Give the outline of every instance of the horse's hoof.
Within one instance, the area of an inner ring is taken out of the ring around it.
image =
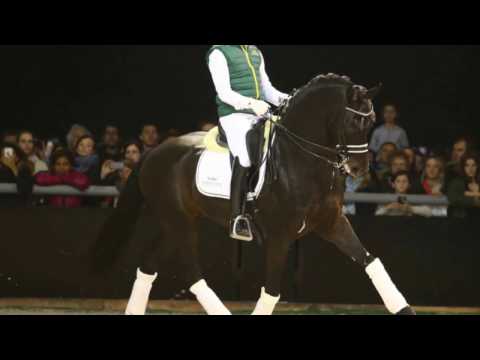
[[[406,307],[397,313],[396,315],[416,315],[416,312],[409,306]]]

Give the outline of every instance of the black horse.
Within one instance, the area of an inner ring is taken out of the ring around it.
[[[362,245],[346,217],[342,215],[345,175],[360,176],[368,171],[367,138],[375,118],[372,101],[378,90],[355,85],[347,77],[329,74],[318,76],[296,92],[278,111],[280,119],[275,126],[275,140],[271,145],[269,161],[276,163],[268,169],[276,169],[274,180],[264,186],[255,204],[254,221],[257,229],[256,234],[261,237],[266,260],[265,286],[262,290],[253,314],[272,314],[280,296],[281,280],[290,246],[295,241],[313,232],[336,245],[340,250],[365,269],[389,311],[394,314],[415,314],[392,282],[379,259],[371,255]],[[176,249],[182,264],[187,285],[208,314],[231,314],[203,278],[198,255],[198,218],[205,217],[228,228],[230,209],[230,201],[205,197],[195,187],[195,174],[205,133],[193,133],[164,143],[145,157],[138,171],[132,174],[120,198],[118,207],[102,229],[94,249],[96,268],[104,270],[113,263],[119,252],[121,241],[126,241],[132,234],[136,220],[144,203],[155,213],[163,238],[148,248],[137,272],[137,276],[127,308],[126,314],[144,314],[160,259],[167,257]]]

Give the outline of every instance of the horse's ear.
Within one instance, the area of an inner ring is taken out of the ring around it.
[[[380,92],[383,86],[383,85],[381,82],[379,85],[373,88],[368,90],[367,93],[366,97],[371,100],[373,100]]]

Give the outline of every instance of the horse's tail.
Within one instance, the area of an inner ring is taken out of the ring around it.
[[[104,273],[111,268],[119,256],[121,251],[126,244],[133,233],[144,202],[144,198],[141,192],[139,184],[139,176],[141,164],[137,164],[139,165],[132,171],[124,188],[121,192],[117,206],[112,214],[106,221],[102,227],[96,240],[90,252],[91,263],[90,270],[92,274],[100,274]]]

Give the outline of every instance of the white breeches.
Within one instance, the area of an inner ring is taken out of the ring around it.
[[[238,157],[242,167],[250,167],[251,163],[247,148],[246,136],[249,130],[256,124],[260,117],[251,114],[235,113],[230,115],[220,118],[221,125],[225,132],[230,150],[234,157]]]

